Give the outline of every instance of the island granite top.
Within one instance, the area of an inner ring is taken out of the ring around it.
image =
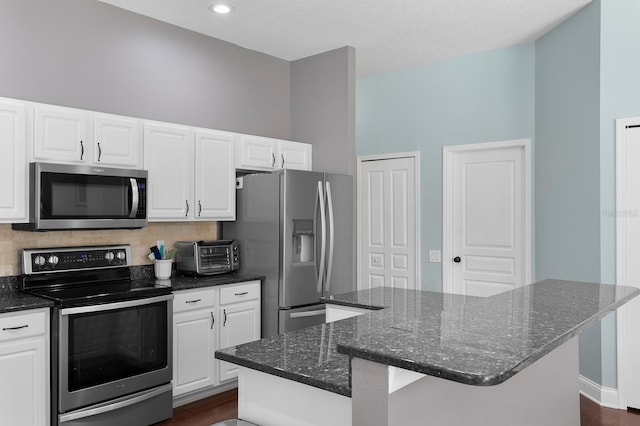
[[[350,397],[350,357],[357,357],[471,385],[493,385],[501,383],[573,337],[590,324],[600,319],[640,293],[637,288],[590,283],[554,280],[547,280],[486,298],[464,296],[425,291],[377,288],[337,296],[325,303],[379,310],[366,314],[217,351],[215,357],[247,367]]]

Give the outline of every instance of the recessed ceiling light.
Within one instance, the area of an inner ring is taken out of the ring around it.
[[[232,6],[229,5],[224,3],[218,3],[216,4],[211,4],[209,8],[212,11],[218,14],[228,14],[232,12],[233,10]]]

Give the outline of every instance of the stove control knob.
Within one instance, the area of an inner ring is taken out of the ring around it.
[[[125,260],[126,256],[126,255],[124,251],[118,251],[116,254],[117,259],[121,261]]]
[[[44,256],[39,255],[34,257],[33,261],[36,266],[40,266],[44,265],[46,260],[45,260]]]
[[[105,259],[110,262],[114,260],[115,256],[113,252],[109,251],[105,253]]]
[[[56,265],[58,263],[59,259],[57,256],[53,255],[50,255],[48,259],[48,263],[52,265]]]

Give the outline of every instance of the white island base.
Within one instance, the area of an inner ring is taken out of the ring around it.
[[[418,425],[456,426],[468,424],[494,426],[580,426],[578,379],[578,343],[575,337],[503,383],[493,386],[473,386],[402,370],[390,375],[388,366],[356,358],[352,360],[352,398],[347,397],[293,381],[243,367],[239,369],[239,390],[238,403],[239,417],[262,426],[311,425],[347,426]],[[398,386],[396,377],[400,377],[404,386]]]

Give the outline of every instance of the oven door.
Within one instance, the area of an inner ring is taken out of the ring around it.
[[[61,413],[137,392],[170,382],[172,378],[172,295],[95,305],[60,309],[59,326],[58,373],[58,408]]]

